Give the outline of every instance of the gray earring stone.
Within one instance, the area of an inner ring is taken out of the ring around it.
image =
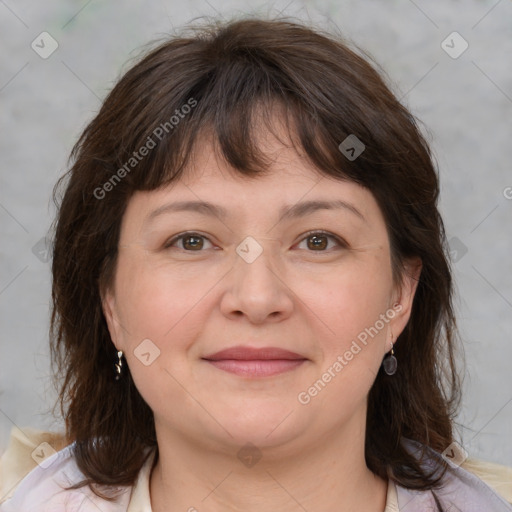
[[[385,373],[389,375],[393,375],[396,373],[397,367],[397,361],[396,357],[392,354],[388,355],[383,361],[383,366]]]

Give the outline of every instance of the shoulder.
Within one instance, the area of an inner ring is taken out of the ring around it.
[[[441,487],[433,492],[446,510],[462,510],[466,512],[512,512],[512,468],[472,458],[468,458],[459,466],[448,460],[448,469],[443,478]],[[397,485],[398,507],[403,507],[414,500],[417,510],[437,510],[434,497],[432,491],[413,491]],[[425,448],[426,456],[422,463],[430,468],[438,466],[442,455],[429,448],[407,439],[405,443],[411,451],[418,453]]]
[[[482,480],[504,498],[508,503],[512,504],[512,467],[510,467],[473,458],[467,458],[460,467],[473,474]]]
[[[22,431],[13,428],[8,448],[0,459],[0,512],[42,512],[60,510],[68,512],[84,512],[101,510],[105,512],[126,512],[130,495],[130,487],[119,488],[121,496],[113,503],[97,497],[87,486],[72,490],[65,489],[85,478],[76,463],[72,453],[73,444],[66,445],[64,436],[27,428]]]

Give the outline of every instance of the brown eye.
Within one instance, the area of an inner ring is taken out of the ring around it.
[[[185,237],[183,237],[183,245],[184,249],[202,249],[204,243],[202,237],[194,235],[189,235]]]
[[[181,247],[178,248],[188,252],[200,252],[204,247],[204,240],[208,240],[207,238],[197,233],[185,233],[175,237],[165,244],[165,249],[170,248],[178,242],[182,242]]]
[[[328,244],[327,239],[328,237],[324,235],[313,235],[307,238],[308,242],[308,248],[317,249],[324,249],[326,248]]]
[[[300,242],[307,241],[307,249],[314,252],[325,252],[329,244],[329,240],[334,240],[338,246],[346,246],[346,244],[334,235],[328,233],[322,232],[311,232]]]

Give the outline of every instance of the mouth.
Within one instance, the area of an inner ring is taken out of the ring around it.
[[[293,352],[275,347],[254,348],[245,346],[236,346],[206,356],[201,358],[218,369],[241,376],[250,377],[264,377],[276,375],[296,369],[309,359],[301,355]]]

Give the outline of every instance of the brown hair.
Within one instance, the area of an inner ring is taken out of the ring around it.
[[[240,173],[254,179],[267,168],[268,161],[255,144],[253,134],[256,109],[270,119],[276,103],[284,108],[285,118],[299,142],[296,146],[323,174],[354,181],[370,190],[376,199],[387,223],[395,283],[404,276],[404,258],[419,256],[423,265],[409,321],[394,347],[400,370],[391,377],[380,370],[369,393],[365,452],[367,466],[378,475],[412,489],[429,489],[437,486],[443,473],[427,472],[401,443],[403,436],[442,452],[452,441],[452,424],[460,399],[460,383],[455,364],[456,323],[452,307],[452,280],[443,223],[437,208],[439,183],[431,152],[411,113],[398,101],[374,67],[340,38],[287,19],[242,18],[225,23],[214,22],[163,41],[140,58],[119,80],[73,148],[70,158],[75,162],[54,188],[54,201],[61,201],[55,224],[52,272],[51,353],[60,381],[60,405],[77,464],[87,478],[73,487],[89,484],[132,485],[149,450],[157,447],[152,411],[139,394],[127,367],[120,382],[114,380],[115,351],[102,310],[101,297],[113,280],[122,217],[128,200],[136,190],[153,190],[180,177],[195,148],[207,134],[213,134],[221,157]],[[367,146],[361,156],[351,161],[337,147],[352,133]],[[67,185],[60,200],[56,193],[65,180]],[[142,147],[150,148],[142,158]]]

